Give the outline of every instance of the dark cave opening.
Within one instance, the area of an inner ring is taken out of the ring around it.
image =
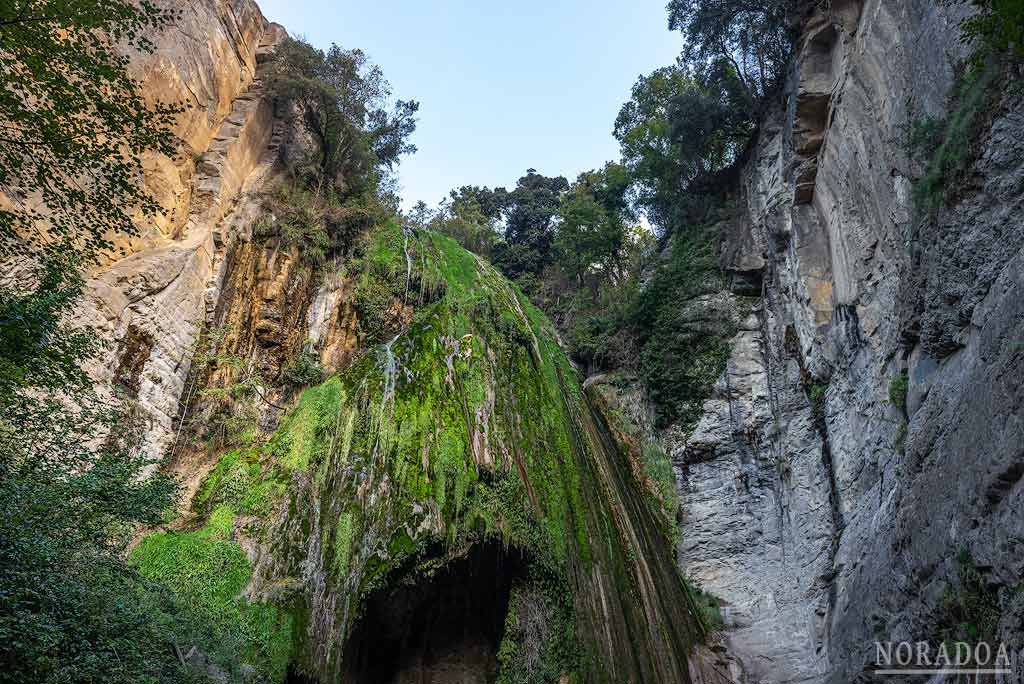
[[[497,679],[497,652],[502,639],[512,585],[526,575],[526,560],[520,552],[493,541],[472,547],[464,557],[453,560],[431,576],[414,582],[397,580],[367,598],[364,612],[347,643],[344,658],[346,674],[344,681],[356,684],[489,684]]]

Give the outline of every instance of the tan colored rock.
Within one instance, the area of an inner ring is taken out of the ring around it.
[[[154,458],[166,454],[174,444],[179,401],[187,402],[196,389],[186,386],[193,351],[200,332],[214,314],[226,273],[228,248],[241,236],[247,235],[261,208],[256,196],[274,164],[272,107],[262,94],[256,66],[283,31],[267,23],[253,0],[164,0],[181,11],[180,22],[154,37],[155,53],[134,56],[130,69],[143,85],[143,96],[150,102],[183,102],[175,131],[182,139],[182,153],[172,158],[153,154],[143,159],[145,186],[169,212],[160,221],[141,227],[141,237],[118,241],[128,255],[106,264],[89,279],[77,319],[94,327],[109,345],[88,370],[110,392],[117,383],[149,418],[148,449]],[[148,355],[141,361],[142,350],[131,340],[147,340]],[[122,363],[129,353],[132,363]]]

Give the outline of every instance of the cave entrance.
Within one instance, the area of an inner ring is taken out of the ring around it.
[[[452,561],[432,576],[412,583],[396,581],[394,586],[382,589],[366,598],[364,614],[353,630],[345,649],[346,681],[355,684],[489,684],[495,681],[498,667],[497,652],[501,643],[512,584],[526,575],[526,558],[519,552],[495,542],[475,545],[466,556]]]

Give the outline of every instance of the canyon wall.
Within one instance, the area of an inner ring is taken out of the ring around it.
[[[263,95],[260,70],[284,30],[266,21],[252,0],[204,0],[200,2],[169,2],[165,5],[180,10],[178,20],[154,37],[155,51],[132,56],[131,69],[148,101],[181,105],[174,132],[180,139],[180,149],[173,158],[151,153],[144,156],[142,182],[166,211],[157,221],[140,224],[138,236],[116,238],[117,257],[95,271],[88,282],[78,318],[95,329],[107,347],[88,369],[101,386],[132,400],[146,429],[148,452],[157,459],[171,452],[175,439],[175,424],[199,335],[216,310],[227,269],[227,257],[238,237],[249,234],[259,205],[254,195],[273,168],[278,144],[271,102]]]
[[[271,206],[285,164],[307,144],[295,111],[281,111],[263,83],[284,29],[267,22],[250,0],[166,1],[182,11],[176,23],[154,38],[155,52],[133,56],[132,67],[148,100],[180,103],[178,155],[143,157],[143,182],[167,212],[117,243],[119,254],[90,274],[77,320],[94,328],[108,345],[89,368],[103,394],[123,402],[147,438],[146,451],[183,482],[185,498],[174,522],[139,536],[130,561],[144,576],[166,582],[207,611],[228,638],[237,640],[239,673],[206,642],[183,644],[180,657],[218,681],[437,681],[490,682],[501,669],[508,681],[726,682],[720,652],[702,646],[705,630],[677,570],[662,521],[582,387],[549,322],[497,270],[442,236],[405,230],[392,220],[344,240],[322,264],[286,244]],[[226,602],[211,603],[209,586],[190,596],[197,577],[233,582]],[[287,378],[287,365],[308,354],[311,376],[295,383]],[[245,558],[238,576],[222,577],[224,553]]]
[[[1001,605],[996,637],[1020,648],[1022,559],[1024,470],[1021,376],[1024,369],[1024,220],[1024,110],[1019,91],[1002,93],[967,178],[932,218],[923,217],[912,200],[912,182],[924,172],[907,151],[908,130],[925,116],[947,117],[953,83],[971,47],[958,39],[965,6],[914,0],[833,1],[806,21],[783,100],[762,123],[755,147],[742,172],[739,216],[723,227],[722,264],[739,294],[757,294],[757,302],[732,341],[732,354],[696,429],[684,438],[668,436],[682,497],[680,563],[689,576],[722,601],[725,641],[743,665],[747,682],[870,682],[876,640],[941,640],[943,598],[959,590],[959,567],[969,558]]]

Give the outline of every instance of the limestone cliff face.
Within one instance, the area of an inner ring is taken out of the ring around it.
[[[254,196],[274,165],[276,143],[272,105],[262,94],[258,68],[284,31],[266,21],[252,0],[203,0],[199,2],[167,2],[181,11],[178,22],[153,38],[157,49],[151,54],[134,56],[131,66],[148,100],[179,103],[182,107],[175,132],[182,141],[179,154],[172,158],[154,155],[145,158],[143,182],[166,209],[166,214],[153,224],[139,225],[140,237],[119,241],[122,256],[92,274],[79,316],[108,343],[104,354],[92,365],[91,372],[102,385],[121,389],[137,403],[148,428],[148,449],[155,458],[167,453],[174,441],[174,423],[190,369],[192,353],[202,328],[213,319],[225,278],[227,258],[238,236],[248,234],[258,205]]]
[[[680,563],[699,584],[723,600],[727,642],[753,682],[847,682],[868,677],[876,640],[933,639],[938,635],[943,592],[957,584],[957,552],[967,548],[1003,602],[999,636],[1011,643],[1020,641],[1020,597],[1010,591],[1024,575],[1019,545],[1024,532],[1024,470],[1020,341],[1024,328],[1024,221],[1024,123],[1019,95],[1004,95],[970,174],[970,184],[917,233],[910,183],[922,172],[905,153],[906,129],[923,115],[943,116],[954,75],[968,48],[958,41],[961,6],[920,1],[869,0],[834,3],[807,21],[782,106],[763,123],[757,145],[742,174],[741,216],[725,230],[723,265],[738,287],[760,283],[761,299],[732,342],[732,355],[696,430],[672,449],[682,482]],[[909,373],[906,413],[889,395],[902,370]]]

